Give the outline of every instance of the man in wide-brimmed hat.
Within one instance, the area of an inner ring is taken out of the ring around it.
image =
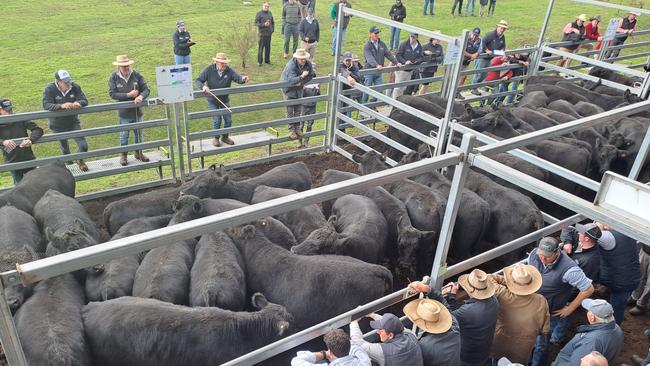
[[[585,38],[585,24],[587,20],[587,16],[584,14],[579,14],[574,21],[566,24],[563,30],[562,42],[572,42],[572,43],[563,45],[559,47],[559,50],[570,53],[574,53],[580,47],[581,43]],[[562,57],[555,64],[561,67],[568,67],[570,63],[570,59]]]
[[[461,361],[460,357],[461,347],[460,325],[449,309],[449,305],[439,291],[420,281],[414,281],[409,284],[410,293],[424,293],[427,298],[413,300],[404,307],[403,312],[422,332],[418,334],[419,342],[423,357],[423,366],[461,366]]]
[[[206,94],[209,110],[217,110],[224,109],[229,110],[230,104],[228,94],[220,95],[216,95],[210,90],[224,88],[230,88],[233,81],[239,84],[245,84],[249,79],[247,75],[241,76],[233,69],[229,65],[231,61],[225,53],[219,52],[212,58],[213,63],[204,68],[200,74],[195,80],[195,86]],[[215,115],[212,117],[213,125],[213,129],[217,130],[221,128],[221,121],[223,115],[224,128],[229,128],[232,124],[232,117],[231,113],[226,113],[222,115]],[[234,142],[227,133],[214,136],[212,144],[216,147],[221,146],[221,142],[232,146]]]
[[[528,259],[528,263],[536,268],[542,274],[542,286],[537,292],[546,298],[551,316],[550,323],[551,330],[550,343],[559,343],[563,341],[565,328],[564,323],[567,319],[580,305],[581,301],[591,296],[594,290],[591,279],[587,277],[579,266],[565,253],[560,250],[561,244],[558,240],[552,237],[545,237],[540,240],[537,248],[532,251]],[[549,336],[538,336],[536,342],[531,365],[545,365],[547,361]],[[573,300],[574,288],[579,291]]]
[[[497,317],[499,313],[499,303],[495,296],[495,284],[488,279],[488,275],[480,269],[475,269],[469,273],[460,276],[457,284],[453,284],[442,292],[446,294],[446,299],[453,309],[455,301],[455,295],[458,290],[458,284],[462,287],[470,298],[461,307],[451,312],[459,322],[461,334],[461,360],[463,364],[482,365],[488,360],[496,326]]]
[[[380,366],[421,366],[423,363],[422,358],[422,354],[415,335],[411,330],[405,329],[400,319],[392,313],[386,313],[382,315],[372,313],[366,316],[373,319],[370,323],[370,327],[376,330],[381,343],[371,343],[364,340],[363,335],[359,327],[358,320],[355,320],[350,323],[350,330],[351,342],[353,346],[358,346],[367,353],[372,361]]]
[[[495,293],[500,305],[500,310],[497,323],[494,341],[491,354],[495,358],[507,357],[510,361],[527,365],[538,335],[547,335],[550,330],[550,316],[546,299],[541,295],[536,293],[542,285],[542,276],[536,268],[530,265],[518,264],[504,268],[504,275],[490,274],[491,279],[495,281],[496,289]]]
[[[135,63],[126,55],[118,55],[113,63],[118,68],[109,77],[109,94],[111,98],[117,101],[133,101],[136,107],[132,108],[122,109],[118,111],[119,124],[122,125],[143,121],[143,110],[141,106],[142,102],[150,95],[150,90],[144,77],[137,71],[130,67]],[[120,133],[120,146],[124,146],[128,145],[129,135],[129,130],[122,130]],[[134,144],[142,143],[143,141],[141,129],[133,129],[134,140]],[[136,149],[134,155],[135,159],[148,163],[149,159],[142,152],[142,150]],[[121,152],[119,161],[122,166],[128,165],[127,152]]]
[[[80,86],[72,80],[70,73],[66,70],[61,69],[54,72],[55,80],[46,86],[43,93],[43,108],[50,111],[67,110],[74,110],[79,109],[88,105],[88,101]],[[55,133],[81,130],[79,118],[77,114],[65,116],[49,118],[49,128]],[[84,136],[74,138],[77,145],[77,152],[88,152],[88,145]],[[70,151],[67,139],[59,140],[61,152],[64,155],[70,154]],[[78,159],[77,164],[81,171],[88,171],[88,167],[83,159]]]
[[[627,38],[631,35],[636,31],[637,18],[641,14],[634,11],[629,11],[627,16],[622,18],[621,19],[617,28],[616,33],[616,37],[610,42],[608,47],[623,45]],[[610,58],[617,58],[620,52],[620,49],[612,49],[606,51],[604,57],[605,61]]]
[[[301,99],[304,94],[304,86],[316,75],[314,69],[313,64],[309,60],[310,54],[303,49],[297,49],[292,58],[286,65],[281,75],[280,82],[289,82],[290,86],[282,89],[285,100]],[[286,118],[298,117],[302,115],[302,104],[286,105]],[[290,133],[289,137],[293,140],[303,136],[303,132],[300,129],[300,122],[293,122],[288,124],[288,129]]]
[[[496,24],[496,29],[488,32],[482,40],[482,45],[481,52],[475,62],[475,69],[480,70],[487,67],[494,56],[494,51],[505,51],[506,47],[505,31],[509,28],[507,21],[503,20]],[[472,82],[474,84],[481,83],[487,75],[487,72],[479,72],[474,74]],[[472,90],[472,94],[480,95],[477,89]]]

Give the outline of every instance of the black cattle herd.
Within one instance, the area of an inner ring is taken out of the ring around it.
[[[392,292],[393,286],[407,278],[418,278],[430,271],[450,189],[451,168],[443,173],[433,171],[379,187],[373,187],[317,205],[305,205],[295,210],[121,258],[28,286],[16,285],[5,290],[29,365],[216,365]],[[169,188],[138,194],[111,203],[104,209],[104,226],[114,240],[312,189],[312,175],[303,162],[281,165],[255,177],[245,178],[216,165],[177,188]],[[75,197],[75,180],[61,161],[30,171],[18,185],[0,195],[0,240],[3,271],[16,264],[95,245],[105,237]],[[518,106],[493,109],[454,104],[453,115],[460,123],[499,139],[509,138],[601,112],[637,101],[633,95],[594,83],[582,85],[555,77],[542,76],[531,79]],[[457,221],[452,236],[449,263],[457,262],[541,228],[543,221],[536,196],[501,179],[472,169],[461,193]],[[628,172],[650,121],[650,115],[645,111],[528,146],[524,150],[577,173],[596,179],[606,170]],[[567,191],[580,194],[578,185],[508,154],[498,154],[492,159]],[[426,157],[428,149],[419,146],[419,141],[391,126],[386,134],[414,151],[405,155],[391,150],[386,153],[403,165]],[[399,97],[402,102],[440,118],[447,102],[436,95]],[[383,155],[370,152],[354,157],[363,175],[388,168]],[[431,124],[395,109],[390,117],[428,136]],[[358,175],[330,169],[321,174],[321,186],[343,181]],[[518,251],[506,260],[520,259],[524,252]],[[641,174],[647,181],[647,165]]]

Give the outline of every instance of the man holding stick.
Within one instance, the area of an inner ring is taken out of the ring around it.
[[[212,93],[210,89],[227,88],[231,87],[232,80],[241,85],[245,83],[249,80],[247,75],[241,76],[234,70],[228,66],[230,60],[225,53],[219,52],[213,59],[213,63],[202,70],[200,74],[195,80],[196,87],[207,94],[208,105],[208,109],[213,110],[225,109],[231,113],[228,94],[218,96]],[[229,112],[222,115],[215,115],[212,117],[213,123],[213,127],[216,131],[221,128],[221,120],[223,115],[224,125],[225,129],[231,127],[232,121],[232,116]],[[215,135],[213,141],[213,145],[217,147],[221,146],[221,142],[229,145],[233,145],[234,141],[230,139],[227,133],[222,135],[220,140],[220,135]]]

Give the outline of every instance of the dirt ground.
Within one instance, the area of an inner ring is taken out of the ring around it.
[[[256,176],[276,166],[296,161],[302,161],[307,164],[312,174],[314,186],[319,186],[322,173],[327,169],[335,169],[357,173],[357,165],[338,154],[322,154],[277,161],[241,169],[237,172],[246,177]],[[626,313],[623,329],[625,336],[625,347],[614,364],[618,365],[622,363],[633,364],[630,358],[633,353],[644,356],[648,353],[648,343],[642,332],[650,325],[650,313],[640,317],[633,317]],[[105,206],[111,202],[118,200],[128,195],[128,194],[100,199],[83,203],[88,212],[97,224],[104,230],[102,215]],[[586,314],[581,308],[573,316],[573,323],[566,338],[568,339],[573,336],[575,327],[586,322]],[[550,359],[553,360],[561,348],[560,346],[552,346]],[[2,354],[0,361],[0,366],[7,365]],[[599,297],[606,297],[606,292],[598,291]]]

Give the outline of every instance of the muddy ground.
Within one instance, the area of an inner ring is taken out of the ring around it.
[[[321,174],[327,169],[335,169],[353,172],[357,172],[357,165],[338,154],[331,154],[321,154],[271,162],[238,170],[242,176],[247,177],[258,175],[278,165],[296,161],[304,161],[309,167],[315,187],[319,185]],[[630,358],[632,354],[646,355],[648,351],[648,343],[643,333],[644,329],[650,326],[650,314],[639,317],[633,317],[626,313],[626,318],[623,324],[623,329],[625,336],[625,348],[614,364],[618,365],[622,363],[633,364]],[[105,206],[111,202],[123,198],[129,194],[100,199],[83,203],[85,207],[98,225],[104,230],[102,215]],[[573,323],[567,336],[571,337],[576,326],[586,322],[586,314],[581,308],[573,316]],[[562,346],[552,346],[550,359],[553,359]],[[606,297],[606,290],[598,290],[599,297]],[[0,360],[0,366],[7,365],[3,356]]]

